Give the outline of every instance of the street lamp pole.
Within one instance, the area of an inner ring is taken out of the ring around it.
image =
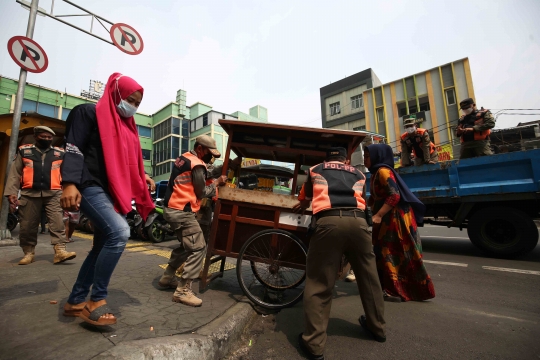
[[[25,85],[26,85],[27,71],[21,68],[16,96],[10,138],[9,149],[4,184],[5,184],[8,178],[13,159],[15,156],[17,149],[20,124]],[[9,205],[7,200],[1,193],[0,195],[1,201],[2,203],[0,215],[0,240],[3,239],[11,238],[11,234],[7,227],[7,219],[9,211]],[[32,39],[38,10],[38,4],[39,0],[32,0],[30,8],[29,18],[27,28],[26,37]],[[17,194],[9,194],[13,196]]]

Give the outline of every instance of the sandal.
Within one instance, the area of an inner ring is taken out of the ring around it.
[[[110,319],[100,317],[106,314],[112,314],[111,309],[106,305],[108,304],[104,304],[94,309],[91,313],[86,305],[79,316],[82,319],[86,322],[93,325],[100,326],[108,325],[112,325],[116,324],[117,320],[116,318]]]
[[[385,290],[383,293],[383,297],[384,301],[390,302],[401,303],[402,301],[401,297],[397,296],[395,296],[389,295]]]
[[[69,238],[64,242],[67,243],[72,243],[75,241],[71,238]]]
[[[86,305],[86,302],[83,302],[79,304],[74,304],[66,303],[64,306],[64,310],[63,314],[64,316],[73,317],[79,317],[80,314]]]

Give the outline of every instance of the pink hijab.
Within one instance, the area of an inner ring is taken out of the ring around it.
[[[120,102],[120,98],[125,99],[138,90],[143,95],[143,88],[134,80],[119,73],[114,73],[109,77],[104,94],[97,104],[96,109],[97,120],[103,151],[107,176],[109,184],[109,191],[113,200],[115,210],[124,215],[131,211],[131,202],[134,198],[138,213],[145,219],[154,208],[145,180],[145,175],[141,149],[135,122],[133,117],[125,119],[119,116],[115,106]]]

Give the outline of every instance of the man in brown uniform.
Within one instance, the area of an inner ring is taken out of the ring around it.
[[[404,120],[405,133],[402,134],[401,139],[401,165],[405,167],[412,165],[410,162],[410,154],[413,153],[415,157],[414,162],[414,166],[420,166],[426,164],[434,164],[438,162],[438,153],[434,144],[431,142],[428,129],[418,128],[416,124],[416,119],[413,117]]]
[[[26,265],[34,262],[35,248],[37,244],[37,235],[42,206],[44,205],[48,221],[51,237],[51,243],[54,247],[54,265],[76,257],[76,252],[67,252],[65,244],[66,240],[63,219],[63,212],[59,202],[62,194],[60,169],[64,156],[64,152],[61,148],[51,147],[54,131],[46,126],[36,126],[34,132],[35,144],[23,145],[19,147],[16,157],[11,167],[4,194],[12,206],[19,206],[20,226],[20,244],[25,254],[18,265]],[[18,190],[21,189],[21,199],[17,199]]]
[[[460,149],[460,159],[491,155],[493,154],[490,147],[490,136],[491,130],[495,125],[495,119],[489,110],[484,109],[478,110],[474,101],[471,97],[460,102],[460,108],[463,113],[456,128],[456,135],[460,137],[461,144]]]
[[[365,175],[346,162],[347,150],[338,146],[328,150],[327,161],[311,168],[298,198],[300,202],[293,207],[293,211],[300,212],[308,208],[311,202],[316,225],[314,233],[311,238],[308,251],[306,269],[306,284],[304,293],[305,330],[299,337],[300,346],[310,359],[325,359],[323,354],[327,337],[326,331],[331,310],[332,294],[343,254],[347,257],[356,276],[358,289],[366,316],[362,315],[359,320],[361,326],[379,342],[386,342],[383,294],[377,273],[370,232],[365,217]]]
[[[164,217],[174,230],[181,245],[173,250],[167,267],[159,282],[160,287],[177,287],[172,300],[191,306],[202,306],[202,300],[195,295],[191,288],[192,281],[198,277],[206,254],[206,244],[203,233],[195,215],[199,211],[201,199],[214,195],[216,186],[225,184],[226,176],[221,176],[210,184],[206,185],[207,170],[205,165],[214,157],[219,158],[221,155],[217,149],[215,140],[205,134],[196,138],[194,149],[181,155],[176,161],[173,167],[167,188],[164,201]],[[175,274],[177,269],[185,262],[181,278],[177,280]]]

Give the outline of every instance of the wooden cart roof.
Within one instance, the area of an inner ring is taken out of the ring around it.
[[[368,134],[367,132],[315,128],[264,123],[260,123],[232,120],[219,120],[219,123],[228,134],[232,150],[240,157],[294,163],[298,162],[303,165],[315,165],[324,161],[326,157],[326,152],[330,147],[339,146],[346,148],[350,159],[351,154]]]

